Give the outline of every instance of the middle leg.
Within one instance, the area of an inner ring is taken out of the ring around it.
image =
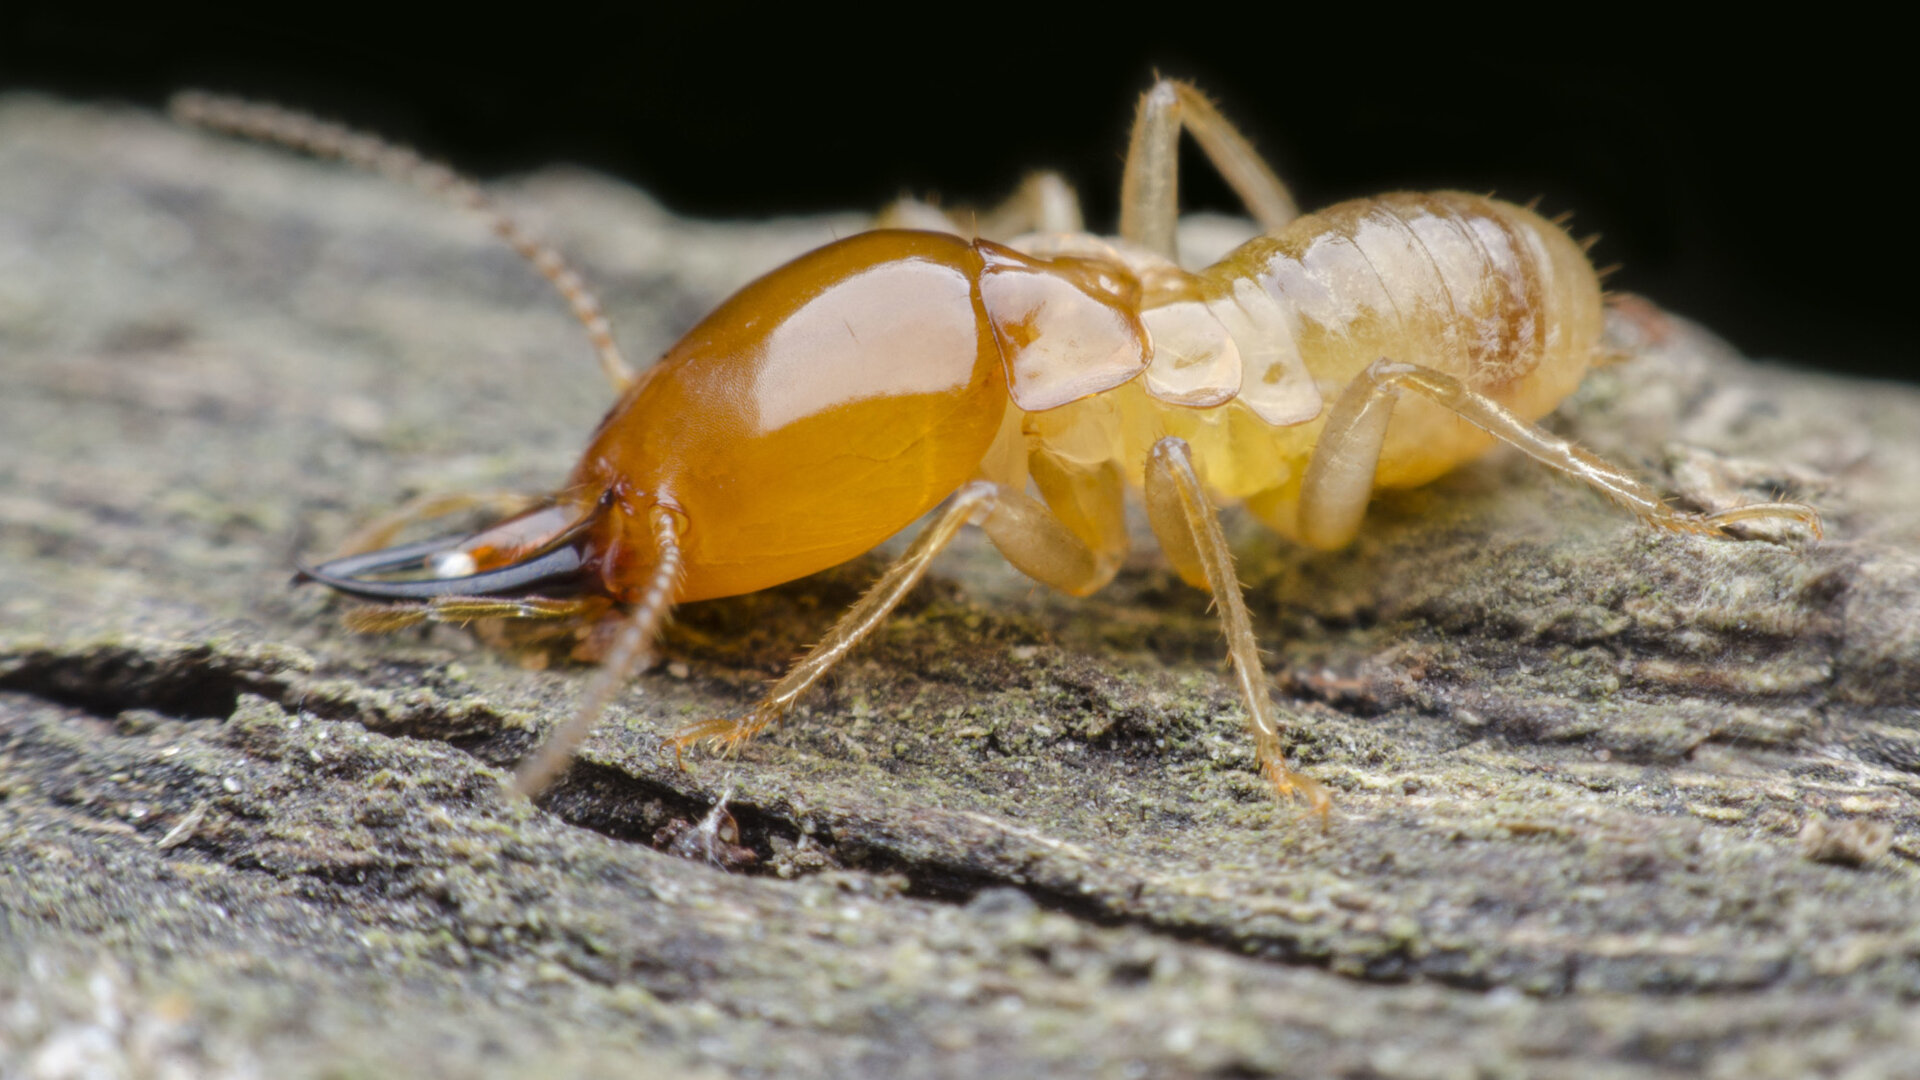
[[[1122,238],[1174,260],[1177,219],[1178,144],[1181,128],[1188,131],[1263,229],[1275,229],[1298,217],[1298,208],[1289,190],[1248,141],[1197,88],[1182,81],[1161,78],[1141,99],[1123,173],[1120,228]]]
[[[1147,461],[1145,495],[1150,522],[1168,555],[1184,578],[1203,577],[1219,611],[1262,773],[1282,796],[1301,795],[1315,813],[1326,819],[1331,800],[1322,784],[1288,766],[1281,742],[1279,721],[1267,687],[1267,680],[1231,556],[1215,512],[1193,466],[1190,449],[1183,440],[1167,436],[1154,445]]]

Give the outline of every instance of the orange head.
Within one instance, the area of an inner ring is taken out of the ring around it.
[[[677,518],[684,571],[677,598],[691,600],[754,591],[829,567],[880,544],[975,476],[1010,407],[1045,409],[1118,385],[1144,369],[1148,345],[1136,313],[1138,286],[1123,269],[1079,259],[1036,260],[996,244],[941,233],[886,230],[862,233],[815,250],[746,286],[709,315],[634,383],[603,420],[565,488],[548,506],[473,537],[413,552],[408,598],[467,592],[470,575],[498,574],[541,558],[551,563],[533,588],[551,588],[565,561],[581,586],[631,601],[656,560],[647,514],[662,505]],[[366,578],[393,565],[368,563],[346,570],[334,563],[308,572],[318,580],[367,596],[399,596]]]

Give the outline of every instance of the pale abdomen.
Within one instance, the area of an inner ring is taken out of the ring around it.
[[[1142,380],[1027,420],[1050,446],[1067,447],[1075,458],[1118,457],[1137,484],[1151,444],[1169,434],[1188,440],[1207,484],[1222,501],[1241,500],[1281,532],[1293,532],[1294,494],[1328,408],[1355,374],[1380,357],[1428,366],[1456,376],[1529,420],[1549,412],[1576,387],[1595,354],[1603,324],[1598,280],[1582,249],[1562,229],[1525,208],[1472,194],[1393,194],[1343,203],[1251,240],[1199,275],[1200,302],[1221,313],[1247,363],[1236,399],[1210,409],[1171,404],[1152,395]],[[1397,407],[1375,480],[1383,487],[1425,483],[1486,450],[1489,437],[1431,403],[1406,397]],[[1284,400],[1256,394],[1291,385]]]

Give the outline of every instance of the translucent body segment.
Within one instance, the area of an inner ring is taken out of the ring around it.
[[[979,465],[979,477],[1016,490],[1025,490],[1029,483],[1028,461],[1031,441],[1024,429],[1027,415],[1016,406],[1009,405],[1004,411],[1001,426]]]
[[[1225,404],[1238,394],[1242,379],[1242,358],[1237,344],[1209,305],[1196,299],[1167,304],[1144,312],[1142,318],[1152,337],[1152,358],[1143,381],[1146,392],[1164,403],[1185,408],[1209,408]]]
[[[1215,389],[1234,385],[1233,399],[1215,407],[1194,407],[1194,386],[1158,387],[1158,357],[1145,378],[1030,420],[1050,445],[1106,445],[1129,477],[1138,478],[1155,441],[1173,435],[1190,444],[1197,468],[1216,499],[1243,500],[1264,522],[1286,535],[1298,535],[1301,478],[1327,423],[1325,406],[1380,356],[1393,356],[1449,375],[1525,421],[1546,414],[1574,389],[1598,352],[1603,317],[1597,280],[1578,245],[1555,225],[1522,208],[1469,194],[1393,195],[1335,206],[1249,242],[1194,278],[1190,298],[1143,312],[1157,351],[1184,331],[1196,340],[1224,332],[1240,357],[1238,376],[1210,370],[1203,381]],[[1418,397],[1400,404],[1384,434],[1371,483],[1395,488],[1423,484],[1484,452],[1493,441],[1487,433],[1434,401]],[[1202,324],[1194,304],[1236,316]]]
[[[1147,366],[1146,332],[1133,311],[1138,301],[1138,285],[1117,266],[1103,273],[1100,265],[1072,259],[1051,262],[1033,259],[1002,246],[981,241],[980,297],[1006,369],[1008,392],[1022,409],[1041,411],[1097,394],[1133,379]]]
[[[1337,206],[1255,239],[1171,291],[1161,288],[1141,316],[1151,335],[1152,357],[1143,383],[1149,395],[1172,406],[1207,409],[1235,400],[1274,427],[1308,423],[1318,416],[1328,395],[1380,355],[1409,356],[1507,396],[1529,412],[1551,408],[1578,382],[1597,346],[1601,323],[1598,287],[1583,252],[1560,229],[1522,208],[1477,196],[1444,193],[1433,195],[1394,195]],[[1445,432],[1442,414],[1417,410],[1407,434],[1445,455],[1448,442],[1486,446],[1472,431]]]
[[[1241,377],[1237,392],[1238,400],[1268,424],[1280,427],[1311,421],[1323,408],[1322,395],[1294,339],[1291,312],[1272,295],[1251,279],[1234,281],[1232,292],[1211,305],[1241,351]]]
[[[1245,204],[1252,217],[1266,229],[1280,228],[1299,214],[1289,190],[1244,137],[1203,94],[1187,82],[1161,79],[1142,96],[1131,136],[1122,183],[1120,232],[1123,239],[1174,259],[1178,206],[1178,137],[1183,126]]]
[[[1110,460],[1087,464],[1076,463],[1042,446],[1030,453],[1029,470],[1033,483],[1063,526],[1087,546],[1102,566],[1103,575],[1090,592],[1105,584],[1117,570],[1129,547],[1125,508],[1126,481],[1118,465]]]
[[[1819,534],[1819,515],[1809,507],[1792,503],[1752,504],[1713,514],[1694,514],[1675,510],[1633,475],[1528,422],[1449,375],[1416,365],[1381,360],[1368,367],[1345,391],[1333,409],[1306,472],[1299,498],[1299,534],[1302,541],[1328,550],[1345,546],[1357,533],[1372,490],[1377,463],[1399,391],[1406,389],[1452,412],[1545,465],[1590,486],[1654,526],[1673,531],[1723,535],[1729,524],[1758,519],[1786,519]]]
[[[1169,405],[1150,394],[1142,379],[1095,399],[1029,418],[1030,426],[1042,433],[1049,446],[1099,447],[1120,465],[1130,484],[1139,485],[1150,448],[1160,439],[1171,435],[1191,444],[1197,468],[1217,499],[1228,502],[1244,499],[1284,483],[1303,467],[1322,422],[1317,419],[1301,425],[1274,427],[1237,400],[1215,408],[1186,408]]]
[[[1149,515],[1158,538],[1177,567],[1188,561],[1198,563],[1200,586],[1209,590],[1220,613],[1238,686],[1248,711],[1248,728],[1254,739],[1261,770],[1282,797],[1303,796],[1313,811],[1325,818],[1331,798],[1317,781],[1292,769],[1286,762],[1277,715],[1267,689],[1267,680],[1231,556],[1213,506],[1193,466],[1187,445],[1170,437],[1154,444],[1143,476]]]
[[[1532,418],[1547,412],[1577,386],[1597,351],[1603,321],[1598,283],[1583,251],[1563,230],[1523,207],[1462,193],[1400,194],[1344,203],[1299,219],[1287,228],[1253,239],[1201,274],[1205,296],[1227,296],[1253,282],[1282,311],[1259,321],[1281,327],[1329,397],[1382,355],[1449,373]],[[1406,479],[1382,478],[1387,483],[1422,483],[1457,463],[1451,444],[1484,448],[1485,443],[1441,411],[1421,404],[1396,423],[1396,446],[1382,460],[1405,463]]]

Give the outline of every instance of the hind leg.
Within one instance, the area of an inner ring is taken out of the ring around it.
[[[1686,513],[1668,506],[1653,490],[1626,471],[1525,420],[1451,376],[1423,366],[1380,359],[1352,381],[1333,405],[1304,475],[1299,502],[1299,536],[1304,543],[1329,551],[1347,545],[1357,533],[1372,492],[1374,474],[1398,392],[1412,391],[1444,407],[1544,465],[1592,487],[1653,526],[1671,531],[1730,537],[1727,527],[1739,522],[1768,519],[1791,521],[1820,536],[1820,518],[1811,507],[1789,501],[1748,504],[1709,514]]]

